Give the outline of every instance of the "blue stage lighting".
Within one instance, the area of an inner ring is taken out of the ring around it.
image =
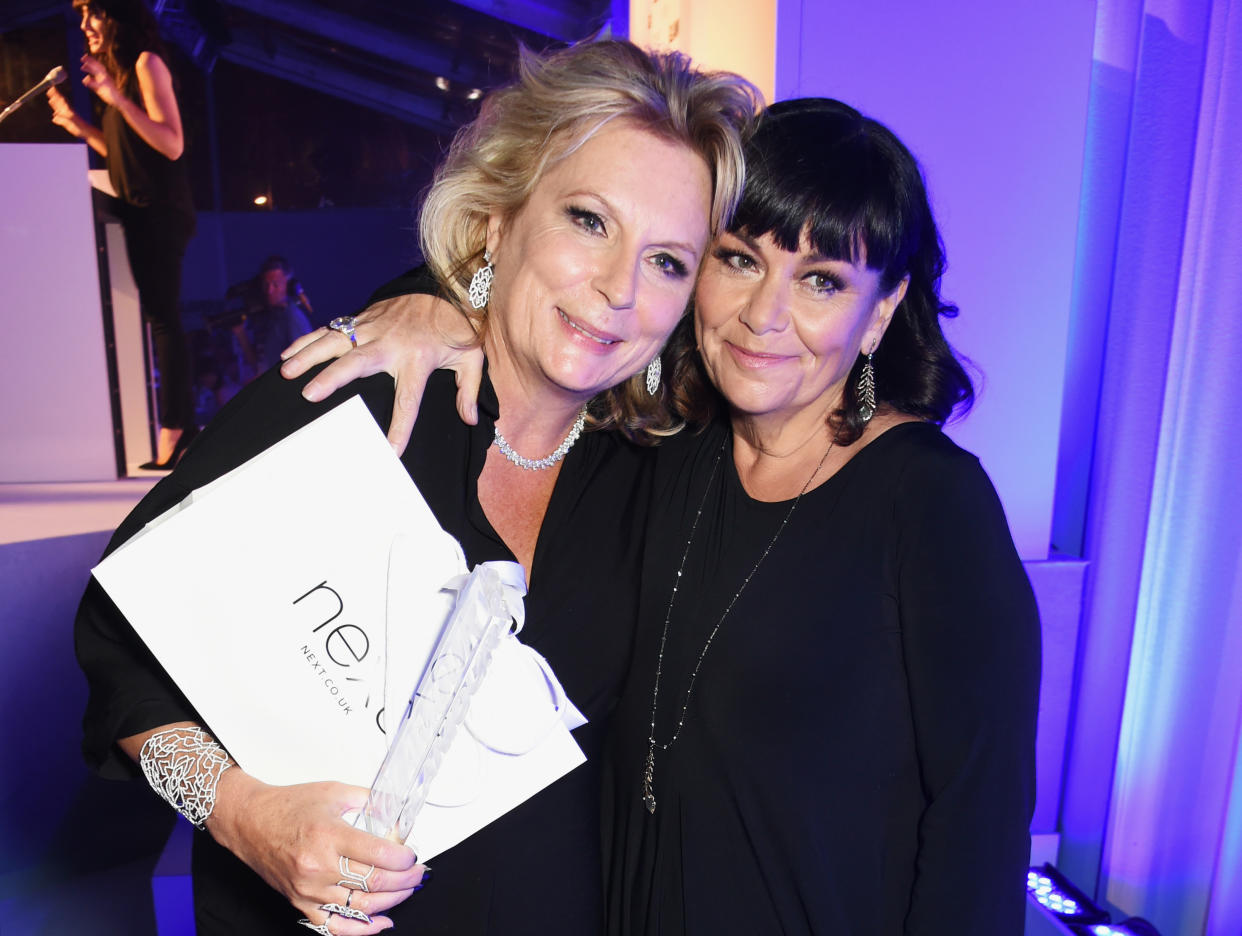
[[[1041,867],[1028,869],[1027,888],[1029,896],[1061,922],[1083,927],[1083,931],[1095,936],[1091,926],[1109,924],[1109,914],[1098,907],[1052,866],[1046,863]]]
[[[1119,923],[1096,924],[1084,930],[1092,936],[1160,936],[1154,926],[1147,921],[1140,918],[1131,918]]]

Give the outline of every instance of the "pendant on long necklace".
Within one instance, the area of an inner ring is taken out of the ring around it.
[[[655,743],[651,740],[647,754],[643,778],[643,801],[649,813],[654,814],[656,806],[656,802],[653,791],[654,755]]]

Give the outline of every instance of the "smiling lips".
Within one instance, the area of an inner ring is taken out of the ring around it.
[[[743,367],[757,369],[779,364],[791,359],[791,355],[768,353],[749,350],[726,340],[725,344],[738,364]]]
[[[588,327],[580,321],[570,318],[563,310],[557,309],[558,313],[562,321],[578,334],[583,336],[603,348],[613,345],[621,341],[621,338],[606,332],[597,331]]]

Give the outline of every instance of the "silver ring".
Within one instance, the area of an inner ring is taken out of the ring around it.
[[[371,918],[364,912],[348,905],[354,892],[351,889],[345,905],[334,903],[327,903],[320,905],[319,909],[329,914],[336,914],[351,919],[360,921],[367,924],[372,922]]]
[[[333,319],[329,322],[327,327],[344,335],[348,338],[353,346],[357,348],[357,341],[355,333],[356,316],[342,316]]]
[[[318,924],[312,923],[308,918],[302,918],[297,922],[301,925],[323,936],[334,936],[328,928],[326,923]]]
[[[338,885],[352,890],[359,890],[370,893],[368,880],[376,867],[372,865],[365,874],[360,874],[351,868],[347,857],[341,855],[338,864],[342,879],[338,881]]]

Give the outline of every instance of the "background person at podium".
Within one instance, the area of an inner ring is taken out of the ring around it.
[[[159,384],[157,403],[160,428],[156,459],[142,468],[170,468],[196,432],[188,352],[179,309],[182,258],[195,227],[193,203],[183,157],[184,137],[172,78],[154,16],[141,0],[92,0],[72,4],[79,13],[88,51],[82,58],[83,83],[104,104],[100,127],[77,114],[55,87],[48,92],[53,122],[84,141],[105,158],[110,180],[121,202],[120,214],[130,264],[145,320],[150,324]]]

